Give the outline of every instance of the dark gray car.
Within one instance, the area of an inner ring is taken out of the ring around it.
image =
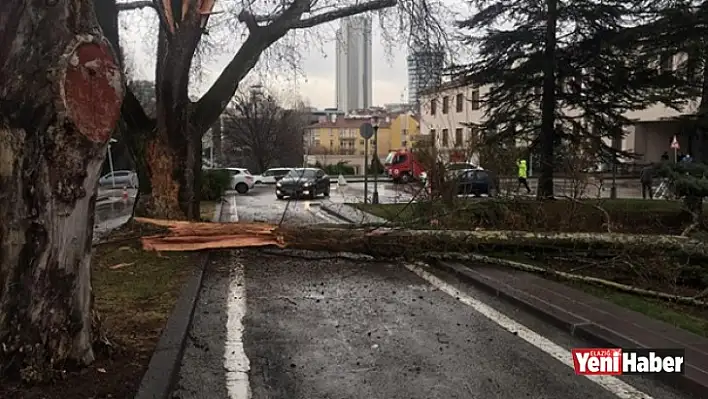
[[[327,198],[330,193],[330,178],[322,169],[314,168],[297,168],[291,170],[281,179],[276,184],[276,195],[278,199],[282,199],[286,197],[308,197],[314,199],[321,193]]]

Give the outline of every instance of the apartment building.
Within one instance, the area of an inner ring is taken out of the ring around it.
[[[349,114],[345,116],[332,115],[331,119],[308,126],[305,130],[305,141],[310,145],[306,152],[311,158],[312,162],[318,161],[324,164],[335,164],[339,162],[347,162],[359,170],[363,170],[365,151],[365,141],[360,135],[360,128],[363,123],[371,121],[371,115],[363,114],[355,115]],[[382,160],[393,150],[409,147],[415,143],[420,132],[418,118],[409,112],[399,114],[388,114],[379,116],[378,143],[378,156]],[[369,143],[369,156],[373,156],[373,137]]]
[[[430,135],[443,154],[465,145],[472,136],[476,134],[475,129],[463,125],[467,123],[481,123],[484,119],[484,110],[481,102],[489,87],[477,87],[457,81],[452,81],[443,84],[437,89],[423,92],[421,96],[421,135]],[[637,154],[636,162],[641,163],[659,161],[662,154],[666,151],[671,152],[670,144],[674,134],[678,139],[682,152],[693,153],[698,147],[697,138],[689,136],[680,122],[672,119],[683,115],[696,113],[698,102],[692,102],[683,109],[677,111],[660,104],[655,104],[639,111],[630,112],[625,115],[636,123],[624,128],[625,134],[623,138],[612,143],[609,139],[605,143],[619,149]],[[661,61],[659,67],[675,69],[682,58],[678,55]],[[516,145],[525,145],[520,142]]]

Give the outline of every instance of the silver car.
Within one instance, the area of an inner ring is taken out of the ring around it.
[[[137,173],[129,170],[119,170],[107,174],[103,176],[99,179],[99,186],[104,186],[127,187],[134,188],[138,187],[138,178]]]

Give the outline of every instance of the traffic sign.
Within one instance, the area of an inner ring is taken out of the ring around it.
[[[676,150],[681,148],[677,140],[677,138],[674,134],[671,144],[671,148]]]
[[[372,124],[367,122],[363,123],[360,127],[360,133],[361,137],[367,140],[371,138],[374,134],[374,130]]]

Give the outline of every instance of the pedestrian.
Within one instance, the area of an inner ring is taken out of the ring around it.
[[[526,160],[521,159],[517,161],[518,173],[518,177],[517,194],[522,185],[526,188],[528,194],[532,193],[527,181],[527,167]]]
[[[667,150],[661,156],[661,160],[662,162],[669,161],[670,157]]]
[[[645,199],[649,196],[649,199],[653,199],[653,193],[652,189],[653,177],[654,169],[652,163],[641,170],[640,175],[640,181],[642,188],[642,198]]]

